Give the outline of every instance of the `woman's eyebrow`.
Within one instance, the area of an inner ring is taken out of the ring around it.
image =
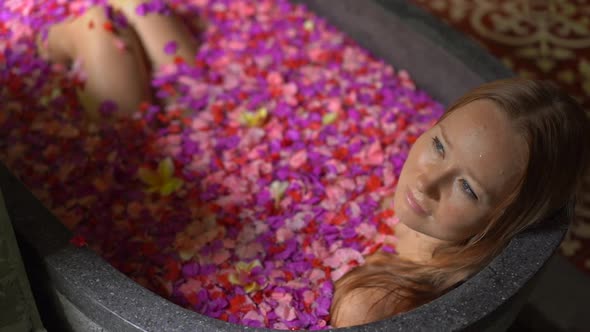
[[[452,145],[447,138],[446,133],[445,135],[444,125],[443,127],[442,123],[439,123],[440,130],[442,139],[446,146],[447,146],[451,149],[453,149],[453,147]]]
[[[475,183],[481,190],[484,196],[491,198],[490,192],[482,185],[482,182],[477,179],[473,174],[469,168],[464,168],[464,169],[466,173]],[[454,149],[452,144],[447,138],[444,127],[441,123],[439,123],[440,133],[441,133],[441,137],[445,146],[450,150]],[[483,195],[477,195],[480,197]]]

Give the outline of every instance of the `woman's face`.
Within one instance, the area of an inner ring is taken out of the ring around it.
[[[523,174],[528,156],[528,151],[525,139],[511,124],[506,114],[490,100],[478,100],[460,107],[432,128],[419,137],[412,148],[402,170],[394,198],[394,208],[400,221],[412,230],[437,240],[448,241],[462,241],[474,235],[485,227],[490,213],[505,197],[514,191],[520,178]]]

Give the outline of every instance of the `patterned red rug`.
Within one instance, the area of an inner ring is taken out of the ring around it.
[[[456,29],[470,36],[500,60],[516,74],[523,77],[553,80],[562,86],[588,110],[590,105],[590,2],[583,0],[412,0],[418,5],[432,14],[440,18]],[[576,219],[560,248],[560,254],[566,257],[582,271],[590,276],[590,169],[584,181],[576,210]]]

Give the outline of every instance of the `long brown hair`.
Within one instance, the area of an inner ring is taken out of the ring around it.
[[[471,91],[455,102],[440,119],[441,120],[460,107],[476,100],[485,99],[493,101],[507,114],[517,130],[523,134],[528,145],[529,159],[524,173],[515,191],[495,208],[491,214],[487,226],[479,233],[469,239],[438,247],[433,253],[432,259],[426,263],[417,263],[387,253],[379,252],[367,258],[365,264],[356,268],[337,281],[332,306],[332,324],[339,320],[338,313],[346,296],[358,291],[377,291],[384,296],[369,309],[369,316],[375,320],[383,319],[426,303],[442,295],[484,267],[504,248],[515,235],[527,228],[544,220],[571,201],[590,159],[590,154],[585,146],[589,141],[590,125],[588,119],[576,101],[551,82],[513,78],[485,84]]]

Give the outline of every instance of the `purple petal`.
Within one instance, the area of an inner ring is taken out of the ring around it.
[[[172,55],[176,53],[178,48],[177,42],[175,41],[169,41],[164,47],[164,52],[169,55]]]

